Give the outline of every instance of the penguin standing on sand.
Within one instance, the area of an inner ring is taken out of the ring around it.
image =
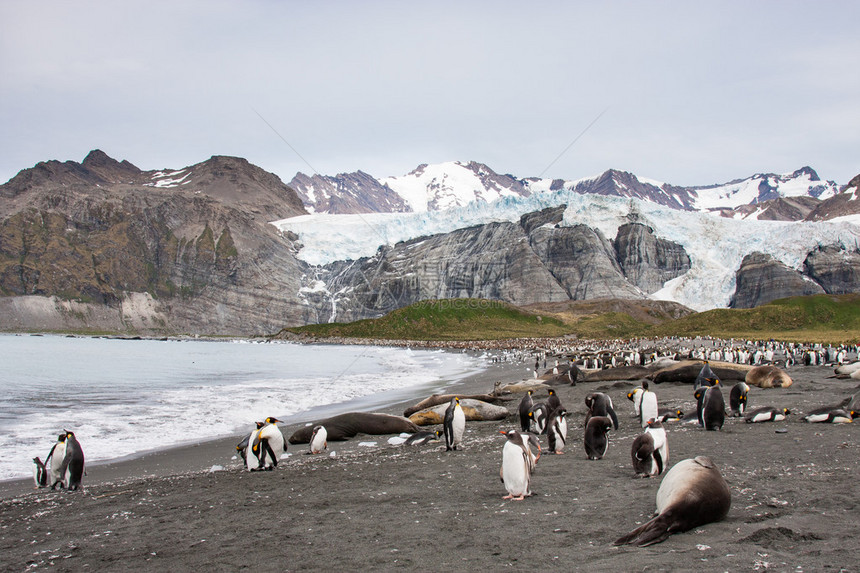
[[[65,453],[61,469],[61,473],[68,489],[71,490],[79,490],[84,472],[84,465],[85,461],[83,451],[73,432],[66,431],[65,448]]]
[[[530,418],[534,421],[535,427],[535,431],[539,434],[545,434],[547,430],[547,427],[549,416],[548,406],[544,403],[540,403],[533,407],[530,413]]]
[[[658,404],[656,394],[648,389],[647,382],[643,382],[643,389],[640,400],[640,424],[642,428],[647,428],[649,420],[656,420],[659,414]]]
[[[661,474],[668,463],[668,447],[665,429],[659,421],[652,420],[648,422],[645,432],[637,437],[632,444],[631,455],[633,468],[637,475],[649,477]]]
[[[641,387],[637,387],[627,393],[627,398],[633,402],[634,412],[635,417],[638,418],[640,417],[640,408],[642,395],[645,389]]]
[[[457,450],[457,447],[461,444],[465,428],[465,415],[460,404],[460,398],[454,397],[445,412],[443,423],[443,430],[446,446],[446,451]]]
[[[610,418],[605,416],[596,416],[590,418],[587,423],[584,434],[584,444],[587,456],[589,460],[597,460],[602,459],[606,452],[608,447],[608,433],[612,427],[612,422]]]
[[[310,454],[317,454],[321,453],[327,449],[327,431],[325,427],[321,425],[317,425],[313,429],[309,444],[309,450]]]
[[[700,421],[705,430],[721,430],[725,420],[725,404],[718,380],[714,380],[714,384],[709,387],[700,387],[696,392],[702,392],[701,397],[701,414]]]
[[[518,413],[522,432],[526,432],[530,429],[531,419],[529,414],[534,405],[532,397],[533,390],[528,390],[525,396],[521,400],[518,407]]]
[[[554,389],[550,388],[548,391],[549,395],[545,403],[547,407],[547,410],[550,416],[557,410],[562,408],[560,400],[557,394]]]
[[[253,433],[248,435],[241,441],[237,444],[236,449],[242,459],[243,465],[247,464],[247,450],[250,439]],[[255,421],[256,429],[257,430],[261,429],[265,424],[264,422],[258,422],[260,421],[256,422]]]
[[[47,486],[48,476],[48,471],[45,465],[38,456],[32,459],[34,464],[33,473],[34,483],[36,488],[43,488]]]
[[[63,480],[63,474],[61,470],[65,455],[66,441],[66,433],[64,432],[58,436],[57,442],[54,444],[45,460],[45,464],[50,470],[50,486],[53,491],[58,484],[62,489],[66,485]]]
[[[507,432],[499,432],[507,437],[503,450],[500,477],[508,493],[503,499],[523,500],[525,496],[531,495],[530,484],[532,466],[529,460],[530,452],[522,436],[515,429]]]
[[[787,415],[790,414],[790,410],[786,408],[779,409],[771,406],[758,408],[749,412],[744,417],[746,423],[755,423],[777,421],[781,421],[785,420]]]
[[[710,367],[709,362],[705,359],[703,366],[694,382],[694,391],[703,386],[709,386],[713,384],[717,377]]]
[[[405,445],[410,445],[417,446],[426,444],[431,441],[438,441],[442,434],[438,429],[434,431],[423,431],[415,433],[405,440]]]
[[[249,439],[250,455],[246,456],[246,466],[249,471],[262,470],[271,470],[277,466],[280,456],[287,451],[287,443],[277,423],[282,422],[274,417],[267,417],[263,427],[253,432]]]
[[[739,382],[733,386],[730,392],[730,412],[732,416],[739,417],[743,417],[746,411],[748,398],[749,386],[744,382]]]
[[[566,440],[568,428],[566,418],[568,412],[562,407],[553,412],[549,419],[547,427],[547,433],[549,445],[549,449],[556,454],[564,454],[563,450]]]

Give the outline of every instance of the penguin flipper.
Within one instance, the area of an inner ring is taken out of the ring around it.
[[[617,416],[611,405],[607,408],[610,419],[611,418],[615,430],[618,430],[619,424]]]
[[[271,457],[273,466],[277,466],[278,462],[278,460],[273,450],[270,445],[268,440],[265,440],[265,452]],[[265,459],[265,454],[264,457]]]
[[[663,463],[662,456],[659,450],[655,450],[653,454],[654,459],[657,465],[657,474],[660,475],[663,473]]]

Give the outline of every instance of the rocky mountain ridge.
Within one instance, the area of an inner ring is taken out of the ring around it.
[[[628,172],[611,169],[596,177],[570,181],[535,178],[520,178],[507,174],[498,174],[486,165],[475,162],[448,162],[434,165],[423,164],[405,176],[377,179],[363,172],[330,176],[297,174],[290,183],[308,209],[316,213],[339,214],[381,212],[420,212],[460,207],[473,201],[491,202],[505,196],[527,197],[533,193],[570,189],[579,193],[640,199],[680,210],[716,211],[725,216],[736,218],[761,218],[767,220],[802,220],[821,202],[839,194],[839,187],[834,181],[822,181],[814,170],[807,166],[785,175],[759,174],[717,185],[684,187],[642,178]]]
[[[284,326],[375,317],[404,305],[429,298],[480,297],[503,300],[517,305],[611,298],[642,299],[689,274],[692,259],[683,246],[661,234],[659,228],[630,214],[627,221],[608,236],[586,218],[576,222],[566,221],[565,204],[539,208],[514,220],[480,224],[383,246],[372,256],[313,265],[300,259],[301,240],[289,231],[280,232],[269,221],[307,214],[296,193],[276,176],[239,158],[217,156],[185,168],[144,172],[127,161],[116,161],[96,149],[82,163],[49,161],[24,170],[0,188],[0,330],[94,330],[115,332],[255,335],[275,332]],[[827,292],[857,292],[860,284],[860,253],[841,244],[823,245],[808,257],[801,273]],[[798,281],[793,276],[773,288],[768,260],[759,260],[739,273],[736,300],[757,303],[776,293],[797,294]],[[469,176],[490,181],[497,178],[480,164],[469,164]],[[498,184],[499,198],[521,197],[514,188]],[[600,183],[608,188],[624,178],[615,172]],[[434,172],[429,166],[414,175],[416,181]],[[774,200],[805,205],[806,197]],[[539,193],[534,182],[522,187],[531,194]],[[856,196],[856,188],[845,190],[843,201]],[[355,190],[365,178],[355,178]]]

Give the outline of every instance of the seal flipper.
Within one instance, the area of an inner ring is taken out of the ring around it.
[[[617,546],[630,544],[643,547],[658,543],[663,541],[671,535],[672,511],[670,510],[655,517],[646,523],[627,534],[616,540],[613,544]]]

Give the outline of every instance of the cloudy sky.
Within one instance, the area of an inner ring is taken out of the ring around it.
[[[421,163],[476,160],[506,174],[577,179],[615,168],[679,185],[720,183],[762,172],[787,173],[809,164],[824,178],[845,183],[860,171],[860,1],[503,2],[310,1],[132,0],[114,1],[2,0],[0,10],[0,182],[45,159],[81,161],[95,147],[144,169],[181,168],[217,155],[239,155],[289,181],[297,171],[331,174],[362,170],[378,177],[406,174]]]

